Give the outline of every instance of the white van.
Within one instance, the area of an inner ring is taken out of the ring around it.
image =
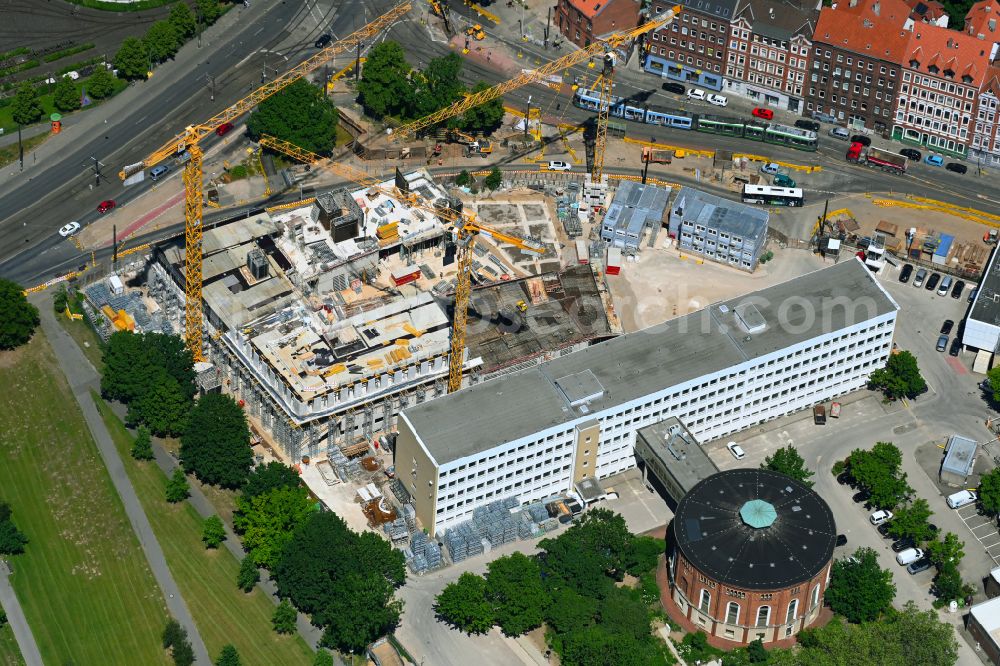
[[[690,99],[700,101],[704,101],[706,97],[705,91],[700,89],[694,88],[693,87],[687,90],[686,96]]]
[[[948,506],[953,509],[956,509],[967,505],[976,502],[979,496],[974,492],[969,490],[962,490],[947,497],[946,501]]]
[[[834,138],[847,141],[850,136],[850,133],[846,128],[840,127],[836,127],[829,130],[829,135]]]
[[[945,276],[941,282],[939,289],[937,291],[937,295],[942,296],[946,296],[950,290],[953,283],[953,278],[950,276]]]
[[[896,560],[899,565],[905,566],[922,558],[924,554],[922,550],[918,548],[908,548],[896,554]]]

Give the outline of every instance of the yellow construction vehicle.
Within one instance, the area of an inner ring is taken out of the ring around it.
[[[456,129],[449,129],[447,132],[447,137],[449,141],[461,142],[465,143],[470,153],[478,154],[485,157],[494,151],[494,145],[488,138],[482,138],[478,139],[473,136]]]
[[[484,39],[486,35],[485,32],[480,24],[475,24],[475,25],[468,27],[465,32],[466,35],[480,41]]]
[[[528,308],[527,303],[523,300],[519,300],[516,305],[517,309],[522,313],[526,312]]]
[[[453,224],[452,231],[457,249],[456,256],[457,276],[455,294],[455,308],[450,349],[448,393],[460,390],[464,364],[466,328],[471,289],[471,278],[474,253],[472,249],[477,237],[482,234],[497,242],[507,243],[522,250],[541,255],[545,255],[545,248],[539,241],[521,238],[479,224],[474,214],[436,205],[414,192],[382,187],[379,180],[348,164],[322,158],[291,143],[264,134],[259,141],[261,146],[280,152],[302,162],[324,168],[363,187],[381,192],[412,207],[425,210]]]
[[[249,95],[203,123],[189,125],[179,134],[138,163],[126,166],[119,174],[121,180],[178,155],[188,155],[183,172],[185,197],[185,341],[196,362],[204,360],[202,346],[203,326],[202,279],[202,215],[204,206],[201,140],[245,114],[265,100],[294,82],[309,74],[340,53],[353,52],[360,43],[370,43],[373,38],[394,23],[411,9],[411,3],[407,1],[396,6],[345,38],[329,46],[285,73],[258,88]]]

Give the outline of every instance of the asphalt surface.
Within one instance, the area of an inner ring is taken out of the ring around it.
[[[8,578],[11,572],[6,563],[0,561],[0,606],[5,612],[21,654],[27,666],[44,666],[39,649],[15,592]]]
[[[42,327],[55,353],[56,358],[79,405],[133,529],[149,563],[152,572],[163,593],[169,613],[186,629],[193,648],[197,663],[208,665],[213,663],[196,625],[165,560],[165,556],[142,507],[112,439],[94,403],[90,392],[100,387],[99,375],[70,336],[56,321],[50,294],[40,294],[33,299],[40,313]]]

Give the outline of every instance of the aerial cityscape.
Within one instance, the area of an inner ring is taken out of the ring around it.
[[[0,397],[0,666],[497,666],[811,665],[942,666],[1000,663],[1000,0],[7,0],[0,14]]]

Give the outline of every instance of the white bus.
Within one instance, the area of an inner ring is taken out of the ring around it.
[[[769,186],[751,185],[743,185],[742,202],[747,203],[774,206],[802,206],[804,202],[803,192],[801,188],[789,188]]]

